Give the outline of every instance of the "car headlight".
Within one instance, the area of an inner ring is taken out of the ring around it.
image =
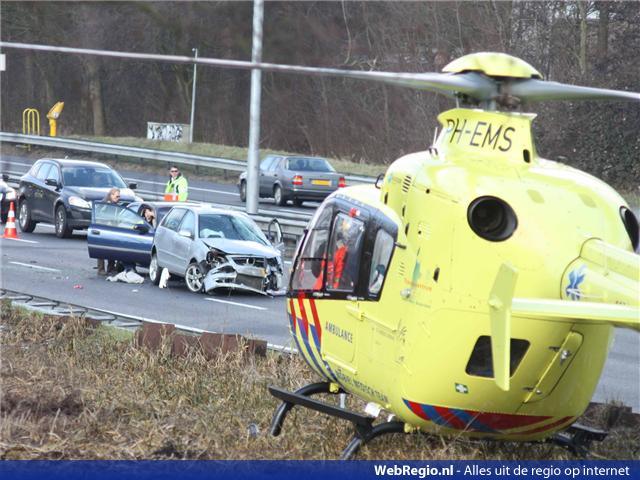
[[[68,201],[70,205],[75,207],[82,208],[90,209],[91,208],[91,204],[85,200],[77,196],[70,196]]]
[[[15,200],[16,196],[16,193],[14,189],[12,188],[10,189],[8,189],[5,193],[5,199],[8,200]]]

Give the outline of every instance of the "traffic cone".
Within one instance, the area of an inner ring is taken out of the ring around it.
[[[18,237],[16,228],[15,223],[15,219],[14,202],[11,202],[9,210],[6,224],[4,230],[3,238],[10,238],[17,239]]]

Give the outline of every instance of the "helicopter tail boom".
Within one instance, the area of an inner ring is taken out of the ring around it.
[[[576,324],[608,324],[615,327],[629,328],[640,331],[640,317],[638,309],[630,306],[590,302],[578,302],[562,300],[549,300],[513,298],[511,316]]]
[[[615,327],[628,328],[640,331],[639,291],[640,261],[637,255],[608,244],[597,239],[590,239],[583,246],[580,257],[570,264],[563,278],[563,300],[524,298],[513,298],[518,271],[509,264],[502,265],[497,276],[488,301],[491,325],[491,342],[494,379],[498,387],[505,391],[509,391],[510,363],[510,344],[511,318],[515,317],[574,324],[607,324]]]

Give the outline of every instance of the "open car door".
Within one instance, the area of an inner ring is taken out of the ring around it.
[[[150,255],[155,231],[153,227],[134,211],[120,205],[102,202],[93,202],[92,213],[92,220],[88,230],[87,244],[90,257],[119,261],[126,264],[135,264],[147,267],[150,262]]]

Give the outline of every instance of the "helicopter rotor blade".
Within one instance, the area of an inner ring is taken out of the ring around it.
[[[500,76],[491,76],[471,70],[447,73],[428,72],[424,73],[411,73],[389,72],[310,67],[214,58],[180,56],[66,47],[0,41],[0,48],[25,49],[29,50],[102,56],[138,60],[167,62],[179,64],[201,65],[232,68],[243,70],[259,69],[264,71],[319,76],[328,76],[375,81],[438,93],[451,97],[455,97],[461,94],[481,102],[499,100],[506,96],[516,97],[523,101],[564,100],[631,100],[640,101],[640,93],[578,86],[546,81],[534,78],[516,78]]]
[[[534,101],[557,100],[631,100],[640,101],[640,93],[589,87],[579,86],[535,79],[525,79],[527,80],[516,81],[508,85],[506,93],[512,96],[516,97],[525,102]]]
[[[405,73],[341,69],[278,64],[214,58],[153,54],[67,47],[9,42],[0,42],[0,47],[8,48],[102,56],[136,60],[157,61],[184,64],[192,64],[216,67],[224,67],[244,70],[259,69],[264,71],[306,75],[313,76],[328,76],[376,81],[394,85],[407,87],[439,93],[452,97],[459,93],[482,101],[495,98],[498,92],[496,82],[484,75],[475,72],[455,73],[439,73],[435,72],[419,73]]]
[[[496,83],[484,75],[475,72],[455,73],[443,73],[431,72],[419,73],[397,72],[368,71],[348,70],[328,68],[311,67],[265,63],[252,64],[265,71],[308,75],[315,76],[330,76],[382,82],[387,84],[434,92],[453,97],[457,94],[463,94],[481,100],[493,99],[498,92]]]

